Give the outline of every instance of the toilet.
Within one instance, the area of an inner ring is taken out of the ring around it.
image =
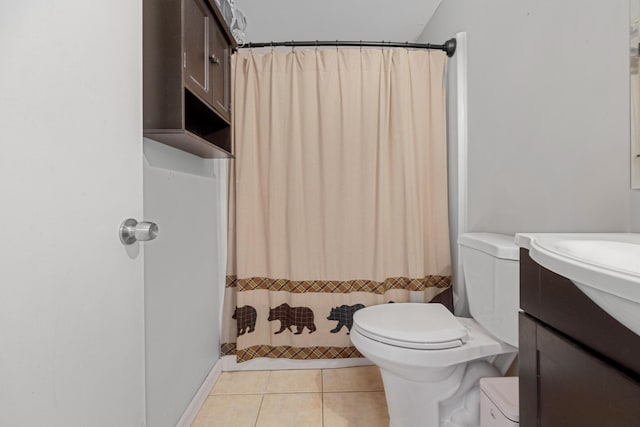
[[[488,233],[469,233],[460,236],[458,240],[471,318],[456,317],[441,304],[409,303],[384,304],[363,308],[354,314],[351,335],[352,343],[363,355],[380,368],[390,417],[390,427],[478,427],[480,423],[480,395],[479,380],[483,377],[501,377],[517,354],[518,335],[519,281],[519,250],[513,236]]]

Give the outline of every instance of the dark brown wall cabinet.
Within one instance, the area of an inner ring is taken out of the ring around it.
[[[213,0],[144,0],[143,7],[143,92],[144,135],[149,138],[164,143],[205,158],[231,158],[230,65],[231,50],[237,46],[230,31]]]
[[[520,259],[521,308],[525,311],[520,314],[519,358],[520,392],[520,427],[638,427],[640,423],[640,338],[601,309],[577,288],[571,281],[544,268],[531,259],[527,251],[522,249]]]

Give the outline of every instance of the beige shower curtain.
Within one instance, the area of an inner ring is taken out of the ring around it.
[[[236,353],[239,362],[258,357],[315,358],[338,358],[359,356],[349,339],[353,313],[366,306],[388,302],[429,301],[450,287],[450,252],[448,232],[444,70],[447,55],[438,51],[395,49],[342,49],[331,48],[257,53],[243,49],[233,57],[235,160],[231,167],[228,276],[224,308],[222,346],[223,354]]]

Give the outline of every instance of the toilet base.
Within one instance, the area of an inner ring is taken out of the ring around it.
[[[381,369],[390,420],[390,427],[439,427],[439,404],[453,395],[457,390],[465,370],[465,365],[461,364],[448,370],[445,377],[436,382],[420,382],[409,380],[384,369]]]
[[[456,365],[446,371],[438,368],[440,380],[435,382],[420,382],[406,379],[387,370],[381,369],[382,376],[390,419],[390,427],[478,427],[480,420],[479,406],[480,396],[479,382],[480,378],[492,376],[501,376],[500,372],[492,365],[486,361],[473,361],[468,363]]]

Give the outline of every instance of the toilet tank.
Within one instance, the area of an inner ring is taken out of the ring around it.
[[[519,276],[519,248],[514,244],[514,235],[508,235],[489,233],[468,233],[460,236],[458,241],[469,308],[471,315],[480,325],[497,338],[513,346],[518,347]]]

